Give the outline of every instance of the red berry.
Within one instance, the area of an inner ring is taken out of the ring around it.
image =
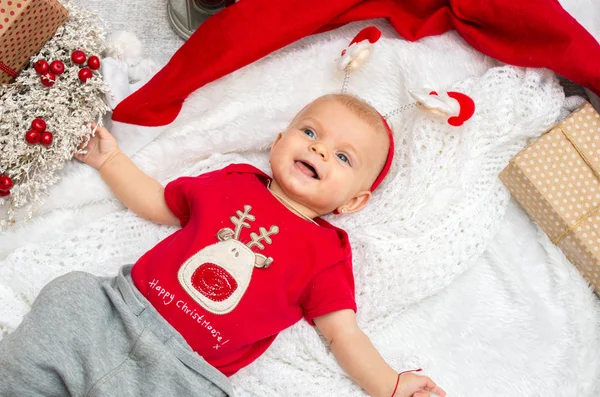
[[[87,65],[88,63],[89,68],[93,70],[96,70],[100,68],[100,59],[96,56],[91,56],[88,60]]]
[[[82,65],[81,64],[85,63],[86,59],[86,56],[84,52],[80,50],[76,50],[72,53],[71,57],[72,61],[76,64]]]
[[[36,144],[40,141],[41,137],[41,134],[37,131],[33,130],[29,130],[26,134],[25,139],[29,144]]]
[[[0,191],[8,191],[13,187],[13,183],[11,178],[7,176],[0,176]]]
[[[0,197],[5,197],[9,195],[11,193],[8,191],[0,191]]]
[[[80,69],[80,70],[78,74],[79,79],[84,83],[93,76],[93,72],[88,68],[87,67]]]
[[[65,69],[64,63],[63,62],[59,60],[54,60],[50,65],[50,71],[56,75],[59,75],[63,73]]]
[[[50,87],[54,85],[56,80],[56,76],[51,72],[47,71],[49,72],[46,72],[41,75],[41,80],[42,84],[48,87]]]
[[[40,143],[45,146],[50,146],[52,142],[53,138],[53,134],[47,131],[42,133],[40,139]]]
[[[41,118],[36,118],[32,121],[31,125],[31,129],[37,131],[41,133],[45,131],[46,129],[46,122]]]
[[[39,74],[41,74],[45,73],[49,70],[49,66],[46,60],[39,60],[35,62],[34,67],[35,71]]]

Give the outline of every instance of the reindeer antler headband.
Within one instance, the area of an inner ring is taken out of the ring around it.
[[[437,115],[448,117],[447,122],[453,126],[460,126],[474,114],[475,108],[474,101],[465,94],[454,91],[443,92],[440,96],[436,91],[424,90],[409,90],[410,95],[417,101],[392,111],[385,116],[380,115],[387,132],[389,140],[389,149],[384,167],[370,189],[372,193],[381,183],[389,171],[393,160],[394,152],[394,140],[393,133],[386,119],[412,107],[419,105]],[[374,44],[381,38],[381,31],[374,26],[370,26],[360,31],[343,51],[337,65],[339,70],[345,72],[341,92],[345,94],[349,83],[350,72],[358,69],[367,61],[374,49]]]

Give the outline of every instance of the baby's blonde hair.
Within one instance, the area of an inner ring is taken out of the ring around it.
[[[387,131],[381,116],[379,112],[371,105],[359,97],[350,94],[334,93],[330,93],[317,98],[298,113],[292,122],[306,109],[312,105],[327,100],[335,101],[343,105],[362,120],[375,129],[378,133],[382,133],[387,137]]]

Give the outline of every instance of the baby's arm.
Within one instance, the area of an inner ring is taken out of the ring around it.
[[[405,397],[416,396],[414,397],[429,396],[431,391],[441,396],[445,396],[445,392],[437,386],[432,380],[427,377],[408,373],[401,376],[395,393],[393,394],[399,374],[391,368],[384,360],[368,338],[359,327],[356,321],[355,313],[351,310],[341,310],[314,319],[315,324],[328,342],[333,353],[340,364],[349,376],[371,396],[382,397],[398,396]]]
[[[88,154],[76,154],[75,158],[97,169],[105,182],[121,202],[133,212],[142,217],[159,224],[176,225],[180,224],[178,219],[167,207],[164,197],[164,188],[160,183],[143,172],[124,154],[119,150],[116,140],[104,127],[98,126],[96,133],[84,148]]]

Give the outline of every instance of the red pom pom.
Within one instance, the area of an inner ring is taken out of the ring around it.
[[[8,192],[13,186],[13,183],[11,178],[7,176],[0,176],[0,191]]]
[[[50,71],[56,75],[59,75],[63,73],[65,69],[65,66],[63,62],[59,60],[54,60],[50,65]]]
[[[96,70],[100,68],[100,59],[96,56],[91,56],[88,60],[87,65],[88,63],[89,68],[93,70]]]
[[[53,138],[53,134],[49,132],[46,131],[41,134],[40,141],[41,144],[47,147],[51,145]]]
[[[8,191],[0,191],[0,197],[5,197],[11,194],[10,193],[9,191]]]
[[[76,64],[82,65],[86,60],[86,56],[84,52],[80,50],[76,50],[72,53],[71,57],[72,61]]]
[[[48,71],[48,72],[43,73],[40,78],[43,85],[50,87],[54,85],[56,80],[56,76],[51,72]]]
[[[41,134],[37,131],[33,130],[29,130],[26,134],[25,136],[25,140],[30,144],[36,144],[40,141],[41,137]]]
[[[39,60],[35,62],[34,67],[35,71],[39,74],[42,74],[48,71],[49,70],[49,66],[47,61],[43,60]]]
[[[37,131],[41,133],[45,131],[46,129],[46,122],[41,118],[36,118],[32,121],[31,125],[31,129]]]

